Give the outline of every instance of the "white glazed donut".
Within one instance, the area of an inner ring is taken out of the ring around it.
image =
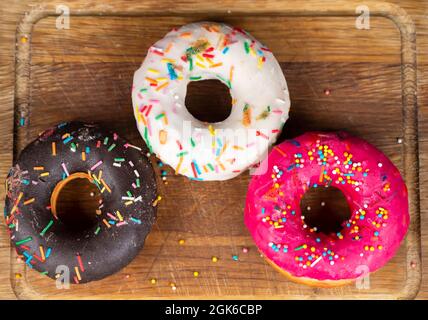
[[[138,128],[147,145],[161,160],[174,168],[176,172],[197,180],[226,180],[234,177],[259,161],[266,153],[269,147],[276,139],[288,117],[290,103],[287,85],[281,69],[273,54],[264,46],[245,31],[224,24],[208,22],[200,22],[186,25],[178,29],[174,29],[151,47],[141,67],[135,72],[132,93],[134,112]],[[230,116],[222,122],[212,123],[201,122],[192,116],[184,105],[188,82],[208,79],[218,79],[229,87],[232,100],[232,110]]]

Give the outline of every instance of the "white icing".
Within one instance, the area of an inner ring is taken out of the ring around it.
[[[176,172],[200,180],[223,180],[232,178],[258,162],[265,156],[269,146],[274,142],[288,117],[290,103],[287,85],[280,66],[271,52],[249,34],[224,24],[208,22],[201,22],[186,25],[170,32],[151,47],[141,67],[135,72],[132,94],[134,113],[139,131],[147,144],[160,159],[174,168]],[[229,86],[233,104],[230,116],[222,122],[214,123],[205,123],[198,120],[191,115],[185,106],[185,101],[187,86],[190,81],[196,81],[194,77],[200,80],[217,79]],[[186,56],[186,50],[192,47],[199,47],[199,53]],[[190,71],[191,60],[194,67]]]

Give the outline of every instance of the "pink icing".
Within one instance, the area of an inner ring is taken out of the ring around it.
[[[250,183],[246,201],[245,222],[260,251],[282,269],[294,276],[322,280],[355,279],[367,270],[372,272],[383,266],[396,252],[408,229],[409,221],[407,189],[399,171],[385,155],[368,142],[345,133],[321,133],[315,132],[305,134],[295,139],[286,141],[275,147],[256,172]],[[343,223],[343,228],[340,233],[327,235],[307,227],[301,216],[300,201],[305,192],[311,187],[324,186],[329,185],[340,189],[346,197],[351,213],[351,218]]]

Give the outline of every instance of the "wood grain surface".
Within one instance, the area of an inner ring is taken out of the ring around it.
[[[400,38],[395,25],[385,18],[372,18],[370,31],[356,30],[353,19],[326,17],[227,17],[227,9],[244,3],[250,9],[254,6],[275,6],[276,2],[223,1],[224,14],[201,16],[197,19],[219,19],[245,28],[271,48],[283,68],[287,78],[293,104],[283,137],[291,137],[308,130],[334,130],[343,129],[367,139],[383,151],[402,169],[402,145],[397,143],[397,138],[402,136]],[[142,255],[125,270],[101,285],[90,285],[67,292],[58,292],[49,280],[29,272],[26,282],[31,284],[22,296],[81,297],[108,297],[111,291],[118,297],[129,297],[134,294],[152,297],[214,297],[231,296],[269,298],[328,296],[332,298],[365,296],[354,288],[314,289],[288,282],[260,258],[242,222],[243,201],[249,177],[245,174],[236,179],[233,185],[227,182],[191,183],[182,177],[170,176],[168,186],[160,183],[161,194],[167,195],[159,208],[159,219]],[[29,126],[25,140],[31,140],[44,128],[61,120],[77,119],[102,122],[137,144],[142,144],[133,122],[130,106],[130,85],[133,72],[141,62],[149,45],[164,35],[171,27],[194,21],[195,17],[158,17],[143,18],[73,17],[71,30],[55,30],[55,18],[46,18],[37,23],[32,33],[31,80]],[[5,176],[12,160],[12,142],[15,30],[18,22],[34,1],[13,1],[0,11],[2,26],[0,40],[0,130],[1,136],[0,175]],[[424,120],[427,112],[428,90],[427,78],[428,28],[426,17],[428,6],[418,1],[400,1],[399,5],[411,15],[416,25],[418,38],[418,82],[421,202],[422,225],[428,220],[428,199],[424,193],[427,183],[428,126]],[[392,261],[372,277],[372,294],[379,298],[399,290],[404,282],[403,262],[405,253],[403,248]],[[6,232],[0,227],[0,297],[12,299],[16,297],[10,286],[10,256],[9,243]],[[171,9],[171,1],[144,1],[139,7],[156,5],[160,12]],[[428,228],[422,227],[423,259],[428,258]],[[74,1],[69,4],[71,8],[107,6],[83,1]],[[428,299],[428,284],[424,279],[418,298]],[[175,11],[188,6],[187,2],[174,1]],[[159,284],[154,288],[147,281],[152,277],[158,278]],[[246,256],[238,251],[245,245],[251,249]],[[125,7],[130,3],[112,2],[110,6]],[[212,254],[220,257],[220,263],[211,263]],[[170,282],[177,283],[176,293],[171,293]],[[238,253],[242,261],[233,261],[230,256]],[[179,238],[187,239],[184,247],[177,244]],[[202,273],[197,279],[192,276],[193,269]],[[303,6],[298,2],[286,2],[291,6]],[[327,87],[332,91],[327,97],[323,92]],[[303,5],[320,5],[316,0]],[[428,269],[424,267],[424,276],[428,278]],[[345,2],[331,2],[340,7]],[[5,197],[2,189],[1,200]]]

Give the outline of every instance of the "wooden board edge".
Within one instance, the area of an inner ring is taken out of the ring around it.
[[[401,33],[402,87],[404,142],[404,178],[408,187],[409,199],[409,208],[411,219],[408,233],[406,238],[407,260],[407,275],[406,284],[398,295],[392,298],[399,299],[414,299],[418,294],[422,280],[421,255],[420,206],[419,181],[418,115],[416,91],[417,86],[416,43],[416,32],[414,22],[404,9],[392,3],[367,1],[365,5],[369,6],[371,15],[389,18],[397,27]],[[27,139],[19,133],[17,124],[21,116],[25,116],[28,112],[30,79],[31,41],[31,36],[34,25],[39,21],[47,17],[60,15],[54,10],[43,6],[39,6],[31,9],[19,23],[16,34],[17,50],[15,60],[15,81],[14,144],[13,157],[16,158],[18,147]],[[310,7],[302,5],[301,8],[283,3],[279,9],[271,10],[264,8],[256,8],[251,11],[247,8],[238,8],[233,11],[233,15],[269,15],[276,14],[284,16],[356,16],[355,8],[361,3],[351,1],[338,8],[330,8],[326,5],[321,8]],[[71,13],[71,15],[84,16],[144,16],[169,15],[191,15],[202,11],[197,5],[189,8],[179,9],[175,12],[170,11],[166,12],[155,9],[114,11],[110,7],[101,11],[94,9],[84,9]],[[11,268],[10,276],[12,289],[18,299],[31,299],[40,298],[34,290],[22,286],[28,285],[27,280],[16,282],[14,276],[15,271]],[[224,14],[224,9],[213,9],[212,14]],[[16,258],[16,251],[11,246],[11,258]],[[237,299],[234,295],[231,299]]]

